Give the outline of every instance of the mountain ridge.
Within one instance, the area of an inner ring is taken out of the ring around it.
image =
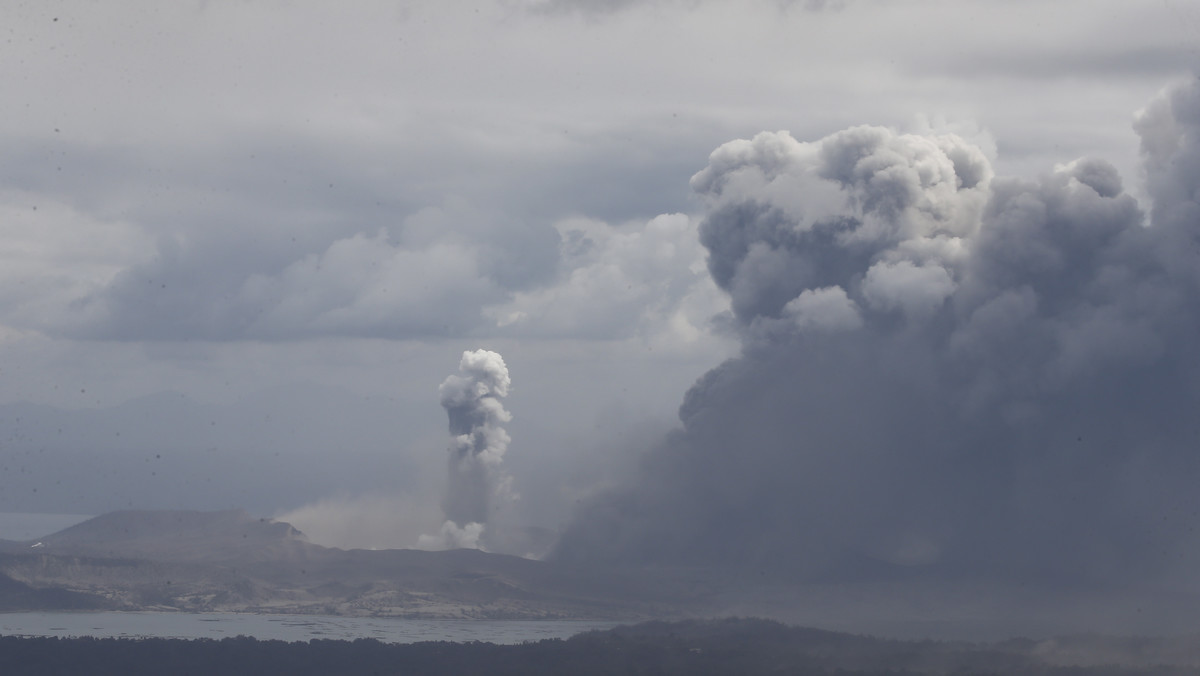
[[[313,544],[301,532],[285,522],[252,516],[241,509],[211,512],[125,510],[104,514],[36,540],[0,543],[0,573],[32,589],[57,589],[77,595],[93,607],[101,600],[112,608],[128,610],[228,611],[442,618],[555,618],[635,619],[659,617],[680,604],[679,591],[661,580],[650,581],[637,576],[602,578],[542,561],[466,549],[440,551],[336,549]]]

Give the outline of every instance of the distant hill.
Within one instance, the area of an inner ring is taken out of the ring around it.
[[[473,550],[429,551],[407,550],[341,550],[312,544],[293,526],[236,510],[215,512],[171,511],[122,511],[104,514],[35,541],[0,545],[0,573],[31,589],[77,594],[78,607],[93,607],[97,599],[119,609],[274,612],[445,618],[594,618],[633,619],[676,615],[696,596],[666,575],[659,577],[637,574],[600,576],[539,561]]]
[[[280,558],[300,553],[307,548],[314,548],[300,532],[289,524],[252,516],[241,510],[208,512],[190,511],[130,511],[104,514],[40,539],[43,553],[127,559],[131,558],[198,563],[228,561],[246,558]]]

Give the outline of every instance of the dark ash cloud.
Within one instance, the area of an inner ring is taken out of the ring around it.
[[[1200,356],[1194,346],[1200,322],[1200,85],[1195,80],[1169,89],[1137,118],[1151,203],[1148,210],[1127,193],[1116,170],[1102,159],[1082,158],[1031,181],[994,177],[985,154],[953,135],[907,135],[876,127],[857,127],[805,144],[780,131],[718,147],[691,185],[708,203],[700,231],[713,279],[733,300],[729,324],[742,337],[743,353],[709,372],[692,387],[679,410],[683,426],[647,455],[636,479],[583,507],[560,541],[556,555],[563,560],[715,565],[804,579],[857,578],[907,571],[1087,584],[1137,580],[1192,584],[1200,557],[1200,499],[1193,488],[1200,475]]]

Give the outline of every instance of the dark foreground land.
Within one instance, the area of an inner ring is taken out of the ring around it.
[[[1088,636],[1037,641],[1018,639],[992,644],[896,641],[789,626],[766,620],[731,619],[714,621],[655,622],[581,634],[566,640],[553,639],[516,645],[434,642],[400,645],[365,639],[353,641],[317,640],[293,643],[240,637],[217,640],[0,637],[0,673],[10,676],[52,674],[189,674],[392,675],[703,675],[708,674],[767,675],[877,675],[978,674],[1085,675],[1200,675],[1200,637],[1154,638],[1115,638]]]

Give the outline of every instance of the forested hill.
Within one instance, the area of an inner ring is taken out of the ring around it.
[[[434,642],[399,645],[364,639],[353,641],[313,640],[303,644],[238,637],[218,640],[47,638],[0,637],[0,673],[10,676],[76,674],[106,675],[177,674],[270,675],[274,674],[458,676],[619,675],[835,675],[839,676],[1013,674],[1057,676],[1200,675],[1196,637],[1119,639],[1092,636],[1041,641],[1016,640],[993,644],[895,641],[787,626],[766,620],[659,622],[581,634],[566,640],[546,640],[516,645]]]

